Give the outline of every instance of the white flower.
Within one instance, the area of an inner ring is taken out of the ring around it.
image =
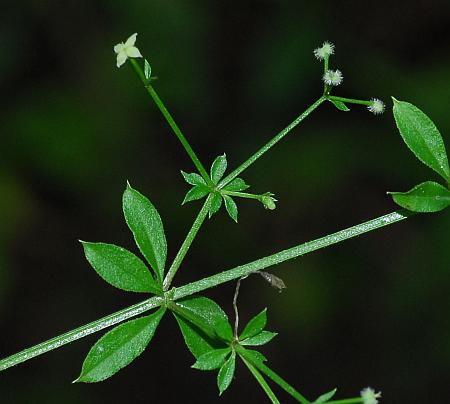
[[[334,53],[334,46],[331,42],[325,41],[322,46],[323,47],[317,48],[315,49],[313,53],[318,60],[322,60],[328,57]]]
[[[114,46],[114,51],[117,55],[117,66],[118,68],[126,62],[127,58],[137,58],[142,56],[138,48],[134,46],[136,39],[137,33],[135,33],[127,39],[125,43],[122,42]]]
[[[385,109],[385,105],[384,104],[381,100],[374,98],[371,99],[371,104],[367,106],[368,110],[374,114],[376,115],[381,114],[383,113]]]
[[[368,387],[365,387],[360,393],[362,400],[363,400],[363,404],[377,404],[379,401],[376,399],[381,397],[381,392],[375,393],[375,392],[372,388]]]
[[[337,86],[341,84],[343,80],[343,76],[340,70],[328,70],[324,73],[323,77],[323,81],[328,85]]]

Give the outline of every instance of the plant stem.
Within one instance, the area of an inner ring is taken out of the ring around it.
[[[364,105],[368,106],[371,105],[372,101],[368,100],[361,100],[346,98],[345,97],[333,96],[331,96],[331,95],[327,97],[328,100],[339,101],[349,103]]]
[[[168,123],[188,154],[197,169],[206,182],[210,185],[214,185],[212,182],[203,165],[200,161],[187,140],[178,126],[160,98],[152,86],[145,77],[144,73],[141,67],[138,62],[134,59],[130,57],[130,61],[134,70],[144,85],[144,86],[158,107]]]
[[[234,191],[230,191],[223,189],[221,191],[222,194],[232,196],[245,198],[250,199],[261,200],[262,195],[260,195],[248,193]]]
[[[253,375],[264,391],[271,401],[271,402],[275,404],[279,404],[280,402],[279,401],[263,377],[260,373],[251,363],[247,361],[244,357],[240,356],[241,359]]]
[[[267,376],[276,383],[299,402],[303,404],[311,404],[309,400],[308,400],[302,395],[293,387],[288,383],[284,379],[271,369],[262,362],[254,361],[247,354],[245,348],[244,350],[240,345],[236,346],[236,351],[242,359],[246,359],[248,361],[260,371]]]
[[[212,194],[209,194],[186,237],[168,271],[163,283],[163,287],[164,291],[168,290],[174,277],[189,249],[196,236],[208,213]]]
[[[406,219],[414,214],[403,209],[337,232],[332,234],[291,248],[217,274],[175,289],[173,300],[182,298],[239,278],[262,269],[290,260],[314,251]],[[107,316],[88,324],[15,354],[0,361],[0,371],[52,350],[140,314],[164,304],[164,299],[160,297],[153,297],[144,301]]]
[[[364,400],[360,397],[357,398],[345,399],[328,401],[327,404],[350,404],[359,403],[363,403]]]
[[[251,165],[285,136],[302,121],[322,103],[326,100],[326,96],[322,96],[315,102],[309,107],[290,124],[280,132],[261,148],[248,159],[233,171],[220,182],[217,187],[219,190],[225,186]]]

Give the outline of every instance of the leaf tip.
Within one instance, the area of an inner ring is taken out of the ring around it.
[[[395,96],[391,96],[392,100],[393,100],[394,104],[401,102],[394,97]]]

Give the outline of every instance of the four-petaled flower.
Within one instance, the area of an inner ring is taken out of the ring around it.
[[[114,46],[114,51],[117,55],[117,66],[118,68],[126,62],[127,58],[137,58],[142,56],[138,48],[134,46],[136,39],[137,33],[135,33],[127,39],[125,43],[122,42]]]

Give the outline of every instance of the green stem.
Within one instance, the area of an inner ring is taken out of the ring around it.
[[[174,300],[179,299],[236,279],[256,271],[293,259],[311,252],[343,241],[403,220],[413,215],[413,213],[401,210],[377,218],[323,237],[291,248],[234,268],[175,289]],[[71,331],[8,357],[0,361],[0,371],[84,337],[164,304],[164,299],[160,297],[153,297],[146,300]]]
[[[253,375],[264,391],[271,401],[271,402],[275,404],[279,404],[280,402],[275,395],[261,374],[251,363],[247,361],[244,357],[240,356],[241,359]]]
[[[144,86],[158,107],[168,123],[179,140],[199,172],[206,182],[210,185],[214,185],[212,182],[203,165],[200,161],[187,140],[178,126],[160,98],[152,86],[145,77],[144,73],[138,62],[135,59],[131,58],[130,61],[134,70],[141,80]]]
[[[257,160],[284,137],[294,128],[310,114],[323,102],[326,100],[326,96],[322,96],[308,108],[290,124],[280,132],[261,148],[248,159],[227,176],[218,184],[217,188],[220,189],[224,187]]]
[[[328,401],[327,404],[350,404],[359,403],[363,403],[364,400],[360,397],[357,398],[345,399]]]
[[[349,103],[364,105],[368,106],[371,105],[372,101],[368,100],[362,100],[346,98],[345,97],[333,96],[331,96],[331,95],[327,97],[328,100],[339,101]]]
[[[230,191],[223,189],[221,191],[222,194],[232,196],[251,199],[261,200],[262,195],[258,195],[249,193],[246,193],[234,191]]]
[[[194,222],[169,269],[163,283],[164,292],[168,290],[172,282],[174,277],[189,249],[196,236],[208,213],[212,194],[209,194]]]
[[[246,359],[248,361],[260,371],[276,383],[299,402],[303,404],[311,404],[309,400],[308,400],[302,395],[293,387],[288,383],[284,379],[271,369],[262,362],[257,361],[253,361],[251,357],[247,353],[240,345],[236,346],[236,351],[242,359]]]

